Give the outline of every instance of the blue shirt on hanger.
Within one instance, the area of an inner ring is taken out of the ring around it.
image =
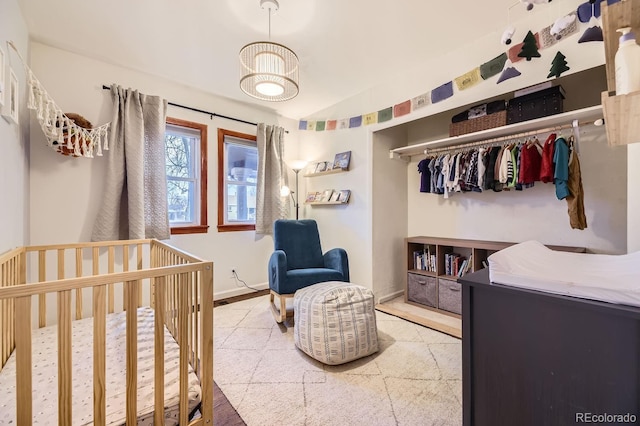
[[[567,184],[569,171],[568,172],[569,152],[569,148],[564,138],[560,137],[556,139],[554,149],[554,162],[555,166],[554,173],[554,181],[556,192],[556,196],[558,200],[564,199],[568,196],[571,195]]]

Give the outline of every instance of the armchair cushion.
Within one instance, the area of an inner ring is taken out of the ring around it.
[[[317,224],[314,220],[276,220],[274,224],[274,245],[275,250],[283,250],[287,255],[287,269],[318,268],[324,267],[324,263]]]

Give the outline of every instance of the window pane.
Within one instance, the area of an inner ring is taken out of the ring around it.
[[[166,170],[167,176],[190,178],[194,177],[195,171],[193,165],[193,151],[196,145],[196,139],[192,137],[183,136],[167,133],[165,138],[166,152]]]
[[[195,188],[195,183],[192,181],[178,181],[169,179],[167,182],[168,206],[170,222],[181,222],[192,223],[196,222],[196,218],[194,217],[195,209],[194,201],[196,197]]]
[[[227,181],[237,181],[255,183],[257,180],[257,148],[254,146],[250,146],[228,142],[227,145]]]
[[[227,218],[228,222],[244,222],[248,221],[255,222],[256,190],[255,186],[232,184],[227,184],[227,198],[228,202],[227,207]]]

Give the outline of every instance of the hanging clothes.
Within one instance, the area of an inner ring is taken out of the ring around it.
[[[522,185],[532,184],[536,181],[540,181],[541,168],[542,162],[542,156],[538,144],[534,142],[530,144],[526,144],[521,150],[521,158],[519,174],[519,183],[524,184]]]
[[[429,166],[432,159],[430,158],[425,158],[419,162],[417,167],[418,171],[421,175],[420,184],[420,192],[429,193],[431,192],[431,172]]]
[[[545,183],[554,182],[554,167],[553,163],[554,155],[554,149],[556,137],[556,133],[551,133],[546,140],[543,147],[542,157],[541,161],[540,180]]]
[[[561,137],[556,139],[554,147],[554,154],[553,158],[554,162],[554,182],[556,189],[556,196],[558,200],[564,199],[571,194],[570,193],[567,183],[569,176],[568,161],[569,163],[569,149],[565,139]]]
[[[584,194],[581,177],[581,173],[578,153],[574,144],[571,144],[572,148],[569,165],[569,177],[567,182],[570,195],[566,197],[571,228],[582,230],[587,228],[587,221],[584,208]]]

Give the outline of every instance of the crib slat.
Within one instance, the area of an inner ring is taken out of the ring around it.
[[[126,397],[127,401],[126,406],[126,423],[130,425],[136,424],[137,420],[137,317],[136,298],[139,281],[129,281],[125,283],[127,307],[126,305]]]
[[[93,360],[94,414],[94,424],[97,426],[102,426],[106,424],[106,397],[105,393],[106,381],[106,317],[105,294],[105,285],[94,287],[93,292],[93,305],[94,329]]]
[[[82,296],[82,289],[76,289],[76,319],[82,319],[83,315]],[[83,264],[82,253],[82,248],[76,248],[76,277],[82,277],[83,273],[83,269],[82,264]]]
[[[200,309],[201,331],[201,346],[202,356],[200,360],[202,396],[202,412],[204,420],[213,422],[213,335],[213,263],[208,261],[201,273],[200,292]]]
[[[155,324],[154,329],[154,354],[155,358],[154,365],[155,392],[154,399],[155,403],[154,424],[160,425],[164,424],[164,354],[164,327],[165,313],[164,309],[165,297],[165,287],[166,279],[164,276],[156,278],[154,284],[155,292],[154,296],[156,309],[155,308],[154,319]]]
[[[137,244],[136,248],[137,248],[136,252],[137,256],[137,270],[142,270],[143,268],[143,245],[141,244]],[[138,303],[137,306],[140,307],[142,306],[143,294],[142,295],[143,287],[144,286],[140,285],[139,284],[137,298]]]
[[[16,382],[17,424],[28,426],[32,424],[32,352],[31,329],[31,297],[20,297],[15,299],[16,310],[15,314],[17,317],[14,324],[15,328],[16,358]]]
[[[43,283],[46,279],[46,251],[40,250],[38,253],[38,281]],[[38,294],[39,312],[39,327],[41,328],[46,326],[46,294]]]
[[[122,248],[122,268],[123,272],[129,272],[129,246],[125,244]],[[127,310],[128,303],[127,300],[127,295],[128,293],[126,287],[126,283],[123,283],[123,289],[122,287],[123,295],[123,310]]]
[[[115,257],[115,246],[108,246],[108,273],[114,273]],[[113,314],[114,310],[114,284],[108,284],[108,312]]]
[[[72,352],[71,347],[72,343],[71,322],[71,290],[61,291],[57,293],[58,299],[58,424],[63,425],[68,425],[72,424]]]
[[[188,321],[189,311],[189,303],[187,287],[188,283],[188,274],[179,274],[178,304],[178,323],[179,331],[178,335],[179,349],[179,368],[180,386],[179,409],[179,424],[188,424],[188,377],[189,347]]]

